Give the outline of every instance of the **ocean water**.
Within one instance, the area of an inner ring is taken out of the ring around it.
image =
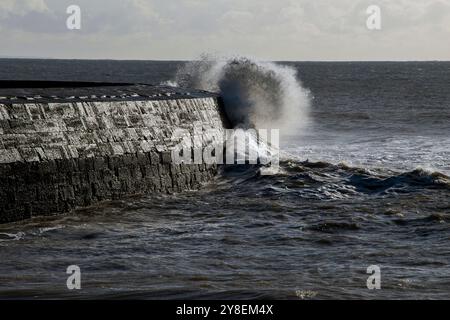
[[[202,190],[172,195],[154,195],[130,198],[106,203],[68,215],[33,219],[28,221],[0,226],[0,298],[76,298],[201,299],[205,298],[232,299],[272,298],[285,299],[450,299],[450,89],[450,62],[303,63],[287,62],[280,64],[294,70],[310,102],[303,112],[289,111],[300,115],[301,131],[285,135],[280,142],[283,154],[280,173],[264,177],[251,167],[227,168]],[[160,83],[178,80],[179,69],[189,70],[183,62],[120,61],[11,60],[0,60],[0,79],[110,81]],[[66,267],[77,264],[82,270],[82,291],[69,291],[66,286]],[[381,268],[381,290],[368,290],[366,284],[370,264]]]

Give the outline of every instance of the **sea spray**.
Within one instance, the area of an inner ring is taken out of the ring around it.
[[[309,91],[303,88],[297,77],[297,71],[290,67],[268,62],[261,62],[243,57],[220,59],[215,59],[205,55],[202,59],[188,63],[177,73],[176,81],[182,86],[211,91],[219,92],[223,100],[225,112],[234,127],[247,128],[279,129],[281,135],[298,133],[304,126],[308,118],[308,113],[310,104]]]
[[[175,83],[184,87],[188,87],[221,93],[225,112],[236,132],[225,138],[223,142],[227,145],[227,154],[235,154],[236,164],[243,163],[239,160],[245,159],[244,163],[248,161],[252,163],[253,155],[257,155],[257,162],[261,164],[271,164],[270,168],[278,168],[278,162],[280,158],[280,144],[279,139],[286,135],[297,134],[303,129],[308,117],[309,104],[309,92],[303,88],[297,77],[296,69],[268,62],[260,62],[244,57],[220,59],[214,59],[209,56],[204,56],[199,60],[188,63],[178,71]],[[267,130],[270,136],[269,140],[258,134],[252,134],[252,129]],[[245,149],[239,148],[239,143],[231,148],[230,141],[240,140],[246,145]],[[242,128],[245,132],[243,135],[239,133]],[[276,174],[277,170],[271,170],[272,174]],[[261,174],[268,174],[262,169]]]

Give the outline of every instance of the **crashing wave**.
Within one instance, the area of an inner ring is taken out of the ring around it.
[[[176,82],[182,86],[192,87],[198,89],[219,92],[223,100],[225,111],[230,121],[235,127],[246,128],[279,129],[281,135],[296,133],[303,128],[308,118],[310,103],[309,91],[303,88],[297,77],[296,69],[289,67],[267,62],[261,62],[243,57],[220,59],[216,59],[206,56],[199,60],[189,63],[178,72]]]

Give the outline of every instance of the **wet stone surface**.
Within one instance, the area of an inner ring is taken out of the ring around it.
[[[31,94],[44,97],[45,93],[65,98],[39,101],[28,100],[0,101],[0,223],[15,221],[36,216],[67,212],[79,207],[88,206],[104,200],[116,199],[129,195],[157,192],[178,192],[196,188],[213,177],[217,170],[216,165],[176,165],[170,162],[172,149],[183,139],[174,135],[175,130],[182,129],[192,131],[195,124],[201,122],[204,128],[224,129],[224,122],[218,100],[214,94],[198,93],[181,98],[180,93],[166,87],[154,87],[144,89],[143,85],[119,86],[122,91],[116,91],[116,86],[112,85],[108,87],[55,88],[0,88],[0,96],[21,91],[24,96]],[[88,96],[94,94],[99,98],[105,95],[118,96],[125,93],[139,95],[133,99],[111,99],[106,101],[74,98],[71,102],[64,101],[69,94],[75,97],[82,95]],[[145,90],[146,95],[157,94],[159,99],[142,99]]]
[[[201,98],[217,96],[213,93],[203,91],[167,86],[156,86],[148,84],[113,83],[91,82],[35,81],[4,81],[0,80],[0,103],[22,103],[26,102],[45,103],[57,102],[106,101],[125,101],[160,100],[187,98]]]

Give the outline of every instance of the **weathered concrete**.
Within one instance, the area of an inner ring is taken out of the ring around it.
[[[204,128],[224,129],[226,121],[220,109],[218,97],[212,94],[144,85],[113,85],[107,86],[88,84],[76,88],[66,84],[50,83],[48,87],[32,88],[29,82],[12,88],[0,87],[0,223],[15,221],[36,216],[67,212],[75,208],[91,205],[104,200],[116,199],[128,195],[162,192],[176,192],[197,188],[212,177],[217,171],[217,165],[176,165],[171,162],[170,150],[181,141],[172,136],[177,128],[192,130],[195,122],[201,122]]]

